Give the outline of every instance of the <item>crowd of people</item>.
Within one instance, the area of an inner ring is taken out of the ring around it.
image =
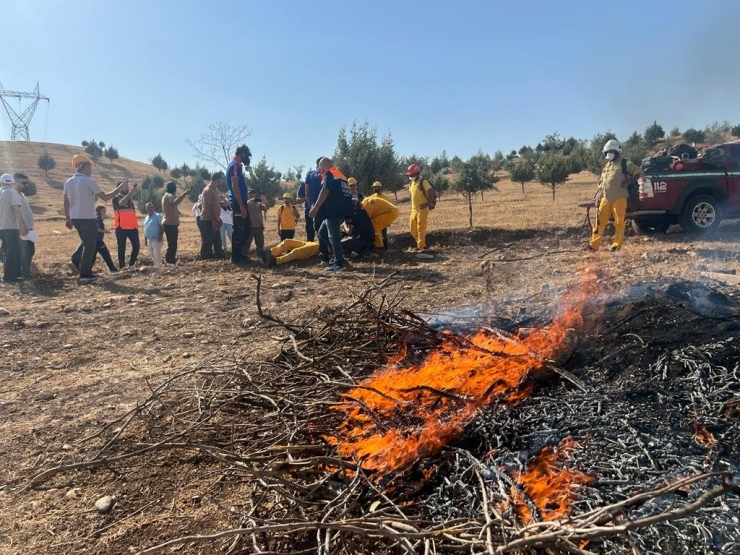
[[[374,249],[388,249],[388,227],[399,217],[399,211],[377,180],[371,186],[372,194],[365,196],[359,191],[356,178],[345,176],[328,157],[320,157],[299,186],[295,205],[289,192],[284,194],[275,218],[280,244],[265,249],[265,224],[268,212],[268,199],[249,188],[246,172],[250,171],[251,151],[246,144],[237,148],[225,172],[215,172],[193,207],[201,240],[200,259],[225,259],[227,237],[231,248],[230,261],[235,264],[250,263],[249,252],[254,241],[256,256],[268,267],[317,256],[331,273],[348,268],[346,255],[354,253],[357,259],[365,257]],[[94,280],[93,266],[99,253],[111,272],[136,267],[140,248],[139,225],[136,209],[137,185],[122,179],[112,191],[104,192],[92,177],[93,161],[85,155],[77,154],[71,160],[76,173],[64,185],[65,226],[78,232],[80,242],[68,265],[82,283]],[[34,217],[24,193],[29,178],[21,172],[0,176],[0,251],[4,264],[3,282],[15,282],[31,278],[31,265],[38,236],[33,229]],[[611,250],[620,249],[624,239],[624,224],[629,182],[642,175],[640,168],[621,160],[621,144],[611,139],[603,147],[606,162],[599,181],[598,217],[587,249],[598,251],[607,222],[613,217],[616,230]],[[154,266],[176,263],[180,220],[179,206],[189,194],[188,189],[178,194],[176,182],[168,182],[162,200],[162,214],[157,213],[153,204],[147,202],[144,223],[144,244],[148,249]],[[409,230],[414,239],[416,255],[424,258],[429,214],[435,206],[438,195],[417,164],[407,168],[411,209]],[[117,246],[118,267],[105,244],[107,207],[96,202],[112,201],[113,225]],[[305,226],[306,241],[294,238],[301,217]],[[219,194],[225,181],[229,194]],[[162,251],[165,241],[167,245],[163,258]]]

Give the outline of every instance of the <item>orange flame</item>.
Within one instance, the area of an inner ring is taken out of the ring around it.
[[[460,436],[479,408],[498,400],[512,404],[527,396],[530,389],[524,382],[531,372],[542,367],[545,359],[553,357],[566,342],[571,328],[578,328],[582,323],[580,306],[593,287],[594,279],[582,280],[582,286],[570,301],[563,302],[570,307],[548,328],[533,329],[525,336],[509,338],[482,330],[467,340],[451,337],[445,341],[420,364],[402,368],[394,363],[378,371],[371,378],[344,394],[346,402],[337,407],[346,416],[337,431],[338,439],[326,438],[337,445],[341,457],[357,459],[363,468],[383,474],[406,468],[421,458],[433,455]]]
[[[573,451],[579,446],[570,438],[565,438],[557,449],[548,446],[542,449],[532,462],[524,473],[517,474],[513,477],[522,487],[523,491],[535,505],[543,520],[555,520],[562,519],[568,514],[571,502],[576,498],[574,486],[578,484],[589,484],[594,481],[590,476],[578,471],[564,468],[564,464],[571,458]],[[517,504],[516,510],[520,520],[525,526],[533,521],[530,507],[526,505],[517,491],[512,488],[512,496]]]
[[[695,427],[696,429],[694,437],[695,441],[702,447],[709,450],[713,449],[716,445],[716,442],[712,433],[703,426],[696,424]]]

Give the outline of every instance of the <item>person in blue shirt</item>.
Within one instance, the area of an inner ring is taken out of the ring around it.
[[[148,214],[144,221],[145,246],[148,246],[153,261],[153,265],[157,267],[161,265],[162,259],[161,251],[162,247],[164,232],[163,220],[162,215],[156,212],[153,204],[150,201],[145,207]]]
[[[320,193],[322,181],[322,174],[318,167],[322,157],[316,160],[317,169],[309,171],[306,176],[305,182],[300,184],[297,194],[297,202],[304,202],[304,211],[306,231],[306,236],[308,241],[315,241],[316,233],[320,225],[320,221],[315,223],[314,218],[309,216],[309,212],[318,199]]]
[[[96,251],[93,260],[93,266],[95,263],[95,259],[98,253],[99,253],[111,272],[119,272],[113,261],[110,253],[104,241],[105,230],[104,219],[106,215],[106,207],[102,205],[98,205],[96,208],[96,220],[97,236]]]
[[[329,158],[322,158],[320,165],[323,174],[322,187],[318,200],[312,208],[309,215],[315,219],[320,213],[324,219],[318,231],[320,256],[322,260],[328,258],[328,247],[331,246],[333,257],[326,270],[332,272],[346,270],[346,265],[342,248],[340,228],[341,224],[347,217],[351,217],[354,211],[354,207],[347,179]]]
[[[230,193],[229,200],[233,214],[232,245],[231,262],[235,264],[245,264],[248,260],[242,251],[251,230],[247,209],[247,184],[244,171],[250,169],[251,151],[245,143],[236,148],[234,157],[227,167],[226,178]]]

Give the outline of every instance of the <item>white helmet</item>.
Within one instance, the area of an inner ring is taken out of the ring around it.
[[[602,151],[604,153],[611,151],[621,152],[621,147],[620,142],[614,139],[611,139],[604,144]]]

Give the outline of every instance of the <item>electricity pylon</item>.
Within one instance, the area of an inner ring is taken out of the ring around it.
[[[30,141],[29,126],[40,100],[44,100],[48,103],[50,99],[44,96],[39,93],[39,85],[37,84],[34,92],[30,93],[5,90],[1,82],[0,85],[0,100],[4,106],[12,124],[11,141]],[[9,103],[5,98],[17,98],[19,101],[19,112],[21,99],[32,99],[31,104],[19,114]]]

